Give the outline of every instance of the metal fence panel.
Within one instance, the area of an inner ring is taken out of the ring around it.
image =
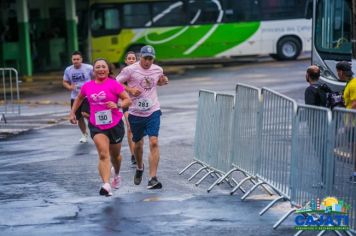
[[[333,119],[334,123],[333,142],[332,158],[329,164],[330,187],[328,193],[330,196],[334,196],[348,204],[350,204],[350,211],[349,215],[350,219],[350,225],[353,230],[356,231],[356,183],[352,182],[351,177],[356,170],[356,111],[337,108],[333,110]]]
[[[19,101],[20,103],[19,86],[18,73],[16,69],[12,68],[0,68],[0,75],[2,86],[2,95],[0,99],[0,113],[2,113],[2,115],[11,113],[16,114],[20,114],[20,106]]]
[[[331,113],[329,109],[320,107],[302,105],[298,105],[298,108],[295,121],[295,125],[293,127],[292,162],[291,173],[291,185],[292,191],[291,196],[291,200],[293,204],[299,207],[305,205],[309,200],[325,197],[326,193],[325,179],[326,177],[326,163],[329,159],[327,141],[330,130],[331,122]]]
[[[212,126],[210,130],[213,131],[213,143],[211,143],[211,151],[212,157],[209,161],[209,164],[215,169],[223,173],[225,173],[230,169],[231,165],[231,151],[231,142],[232,126],[234,110],[234,96],[227,94],[219,94],[219,92],[216,96],[216,102],[214,107],[212,107],[214,114],[212,122]]]
[[[297,108],[297,105],[295,101],[287,97],[268,89],[264,88],[262,89],[263,103],[262,110],[261,145],[260,160],[258,168],[258,177],[260,178],[272,186],[281,193],[287,196],[290,196],[290,173],[291,157],[292,135],[292,127]]]
[[[197,114],[195,136],[195,140],[194,149],[195,159],[203,162],[207,162],[211,157],[210,147],[213,142],[214,137],[211,129],[212,127],[212,123],[214,112],[215,99],[216,95],[215,92],[210,91],[206,90],[200,90],[199,93],[198,109]]]
[[[260,89],[248,85],[238,84],[236,87],[234,120],[232,140],[235,142],[232,145],[232,164],[245,172],[253,176],[256,176],[258,158],[260,157],[260,131],[259,129],[261,120],[260,111],[262,98]]]

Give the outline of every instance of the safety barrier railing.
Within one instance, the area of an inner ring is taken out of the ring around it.
[[[280,196],[269,204],[265,209],[261,211],[261,215],[265,212],[277,202],[281,200],[290,200],[290,176],[292,136],[292,128],[297,109],[297,105],[295,101],[283,95],[263,87],[262,92],[263,99],[261,127],[259,133],[260,133],[261,141],[259,162],[256,163],[258,183],[255,185],[241,197],[242,200],[246,199],[259,185],[266,185],[270,187]]]
[[[195,183],[197,186],[205,179],[209,176],[215,177],[218,179],[226,173],[231,168],[231,157],[230,155],[232,124],[234,105],[234,95],[216,93],[206,90],[200,90],[199,97],[198,111],[196,125],[197,125],[195,139],[196,145],[194,145],[195,155],[194,161],[184,168],[179,174],[183,173],[193,165],[198,164],[201,166],[188,180],[190,181],[203,171],[207,172]],[[230,187],[232,187],[238,183],[232,178],[226,180]]]
[[[304,105],[298,105],[298,109],[295,121],[295,125],[293,130],[294,136],[292,148],[292,166],[291,173],[292,203],[298,207],[302,206],[312,199],[319,198],[327,194],[326,183],[326,165],[329,161],[328,148],[329,136],[332,119],[332,115],[330,110],[326,108]]]
[[[231,147],[231,158],[232,168],[224,175],[216,181],[207,189],[209,193],[213,188],[215,186],[228,178],[233,172],[238,171],[242,173],[246,177],[240,181],[230,193],[232,194],[239,189],[242,184],[249,180],[253,184],[257,183],[254,179],[256,174],[256,164],[258,161],[260,149],[259,127],[261,116],[261,111],[260,113],[262,98],[260,89],[247,85],[239,84],[236,86],[235,103],[235,107],[233,119],[232,137],[233,143]]]
[[[210,132],[212,127],[211,122],[213,119],[214,113],[214,109],[211,108],[214,107],[216,98],[216,93],[208,90],[199,90],[198,108],[196,122],[195,138],[194,145],[194,157],[193,162],[187,165],[179,174],[180,175],[186,171],[193,166],[197,164],[201,166],[189,179],[189,181],[193,179],[196,175],[205,170],[207,172],[208,165],[206,164],[210,155],[210,147],[213,142],[213,134]]]
[[[20,103],[19,84],[18,73],[16,69],[12,68],[0,68],[0,74],[2,86],[2,95],[0,99],[0,121],[4,121],[5,124],[6,122],[6,115],[11,114],[17,114],[19,115],[21,111],[20,108]]]
[[[211,133],[212,138],[209,144],[209,153],[207,153],[208,159],[205,161],[209,168],[209,171],[200,179],[196,183],[196,187],[208,176],[213,173],[219,177],[225,174],[229,170],[231,166],[231,162],[230,155],[232,124],[234,105],[234,95],[216,93],[216,101],[214,105],[210,107],[213,113],[213,117],[210,121],[210,129],[205,131]],[[235,183],[233,178],[227,182],[231,187],[232,185],[231,181]]]
[[[251,86],[238,84],[236,88],[235,108],[230,96],[217,94],[212,92],[200,91],[195,142],[195,161],[182,170],[180,174],[195,163],[200,163],[201,167],[190,179],[203,169],[208,173],[200,181],[213,173],[218,179],[209,187],[208,192],[216,185],[224,181],[229,183],[232,171],[240,171],[246,177],[238,183],[234,180],[235,188],[245,192],[241,187],[242,183],[248,180],[253,184],[252,188],[241,197],[242,201],[259,186],[263,187],[271,195],[270,188],[280,196],[265,207],[259,214],[262,215],[281,199],[290,201],[292,208],[272,227],[277,228],[286,218],[298,209],[316,199],[320,200],[327,196],[333,196],[350,205],[348,213],[350,230],[346,232],[349,236],[356,231],[356,184],[353,176],[356,171],[356,111],[337,108],[332,111],[326,108],[303,105],[297,105],[295,101],[287,97],[266,88],[260,89]]]
[[[305,205],[312,200],[321,199],[326,196],[327,192],[326,183],[326,165],[329,161],[328,148],[330,141],[329,137],[332,118],[330,110],[326,108],[304,105],[298,105],[298,107],[293,127],[292,154],[290,177],[290,184],[291,194],[290,198],[292,209],[287,212],[274,226],[275,229],[292,214],[298,209]]]
[[[340,108],[333,109],[333,128],[331,158],[329,162],[327,177],[328,177],[328,195],[341,199],[346,203],[350,205],[349,212],[349,220],[351,231],[356,233],[356,181],[353,176],[356,171],[356,110],[348,110]]]

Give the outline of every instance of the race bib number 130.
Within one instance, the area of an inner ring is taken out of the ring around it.
[[[102,125],[111,124],[112,122],[112,115],[111,110],[103,110],[105,111],[100,111],[95,113],[95,121],[96,125]]]

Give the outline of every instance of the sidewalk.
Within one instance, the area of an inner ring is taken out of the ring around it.
[[[20,114],[14,113],[3,113],[2,107],[0,105],[0,115],[2,119],[0,119],[0,140],[14,135],[35,129],[38,129],[52,126],[62,122],[66,121],[70,110],[69,97],[68,92],[64,90],[61,92],[54,92],[44,95],[40,95],[29,97],[20,101]],[[17,112],[17,104],[15,110]]]

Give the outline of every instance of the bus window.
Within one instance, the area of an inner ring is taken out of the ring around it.
[[[261,8],[261,16],[263,20],[274,20],[287,19],[300,18],[304,18],[304,16],[305,4],[306,0],[259,0],[260,10]]]
[[[319,1],[317,6],[315,32],[315,45],[318,51],[332,53],[351,54],[350,30],[351,32],[351,18],[350,7],[346,6],[347,2],[343,0],[344,1]]]
[[[158,2],[153,4],[152,10],[153,14],[153,26],[166,26],[185,25],[186,23],[186,15],[184,11],[184,6],[183,2]]]
[[[259,19],[258,5],[257,1],[246,0],[234,1],[226,0],[222,0],[221,2],[223,7],[224,13],[223,23],[231,23],[240,22],[255,21]]]
[[[151,18],[149,4],[145,3],[131,3],[127,4],[123,4],[123,17],[124,27],[127,28],[139,28],[146,27],[150,26]]]
[[[103,8],[99,8],[93,9],[92,14],[91,27],[93,36],[97,36],[109,34],[116,34],[119,32],[120,28],[120,24],[119,9],[114,7],[107,7]]]
[[[209,0],[201,0],[197,1],[191,2],[190,1],[188,9],[188,13],[190,24],[205,24],[221,22],[221,19],[219,19],[220,12],[222,11],[221,7],[220,2],[216,2]]]

